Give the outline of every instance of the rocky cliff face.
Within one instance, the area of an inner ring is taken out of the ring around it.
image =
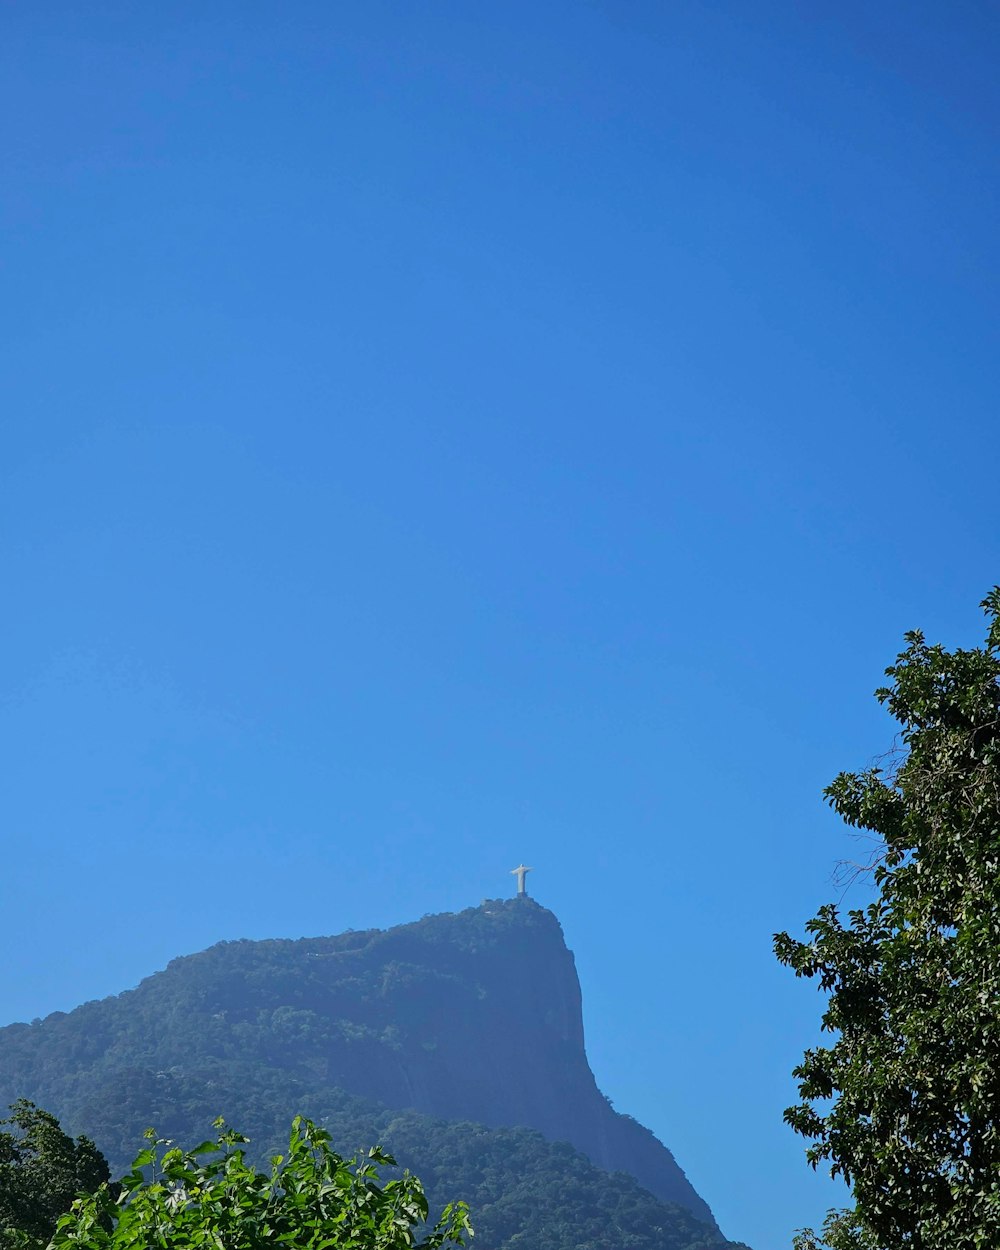
[[[478,1121],[492,1126],[530,1126],[553,1140],[568,1140],[603,1169],[628,1171],[657,1196],[685,1207],[700,1219],[713,1222],[709,1208],[695,1192],[667,1148],[635,1120],[615,1112],[597,1086],[584,1047],[581,993],[574,960],[555,915],[529,898],[486,902],[474,915],[475,933],[466,931],[470,913],[397,929],[372,938],[373,946],[395,971],[387,973],[385,989],[392,1019],[408,1022],[405,1043],[376,1071],[330,1073],[337,1083],[395,1106],[406,1105],[446,1119]],[[425,973],[413,980],[406,973],[415,966]]]
[[[392,1108],[410,1108],[445,1120],[535,1128],[552,1141],[568,1141],[602,1169],[628,1171],[649,1191],[714,1227],[712,1215],[665,1147],[636,1121],[616,1113],[598,1089],[584,1050],[581,995],[575,965],[555,915],[528,898],[493,901],[454,915],[433,916],[398,928],[297,941],[231,942],[174,962],[130,992],[40,1022],[0,1029],[0,1103],[25,1094],[87,1130],[98,1105],[104,1118],[117,1090],[137,1104],[120,1113],[128,1129],[152,1094],[133,1091],[166,1088],[163,1082],[197,1080],[200,1089],[231,1087],[235,1070],[262,1091],[278,1079],[295,1081],[300,1091],[337,1088]],[[150,1119],[134,1126],[137,1137]]]

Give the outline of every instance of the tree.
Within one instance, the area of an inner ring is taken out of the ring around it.
[[[808,1050],[795,1072],[802,1101],[785,1112],[785,1121],[811,1142],[806,1154],[813,1167],[824,1161],[851,1186],[854,1209],[831,1213],[821,1237],[805,1230],[796,1243],[803,1249],[824,1244],[839,1250],[979,1250],[1000,1245],[1000,587],[982,603],[990,622],[984,648],[948,651],[912,631],[877,696],[901,725],[897,747],[883,767],[839,775],[824,793],[846,823],[875,835],[878,849],[870,868],[876,898],[870,905],[841,916],[837,905],[826,905],[806,926],[806,941],[775,935],[776,956],[800,976],[816,978],[828,998],[821,1024],[836,1037],[830,1045]]]
[[[75,1142],[62,1130],[56,1117],[21,1098],[11,1106],[11,1116],[0,1123],[12,1126],[14,1131],[0,1131],[0,1250],[13,1250],[46,1245],[55,1228],[58,1217],[68,1211],[76,1195],[82,1191],[95,1189],[110,1179],[107,1163],[92,1141],[85,1137],[78,1137]]]
[[[432,1230],[424,1230],[429,1211],[420,1182],[407,1173],[380,1186],[377,1166],[395,1167],[394,1159],[375,1147],[362,1162],[344,1160],[329,1147],[329,1134],[298,1116],[293,1120],[288,1156],[274,1156],[269,1174],[256,1171],[246,1160],[242,1145],[248,1140],[216,1120],[220,1133],[217,1142],[207,1141],[185,1152],[147,1132],[150,1143],[123,1179],[119,1196],[106,1186],[78,1200],[58,1224],[50,1250],[266,1250],[404,1250],[434,1250],[446,1244],[463,1246],[463,1234],[472,1232],[465,1203],[449,1204]]]

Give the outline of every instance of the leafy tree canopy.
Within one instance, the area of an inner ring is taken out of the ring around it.
[[[982,603],[990,622],[983,648],[949,651],[912,631],[877,696],[901,725],[898,750],[888,766],[839,775],[825,795],[848,824],[876,835],[879,851],[871,868],[877,899],[843,918],[835,905],[824,906],[808,924],[805,942],[780,933],[775,939],[777,957],[801,976],[816,978],[828,997],[822,1028],[836,1036],[831,1045],[808,1050],[796,1070],[802,1102],[786,1111],[785,1120],[812,1143],[806,1155],[814,1167],[824,1161],[851,1186],[855,1207],[848,1212],[832,1212],[821,1237],[806,1230],[798,1239],[801,1250],[825,1244],[836,1250],[982,1250],[1000,1243],[1000,627],[1000,587]]]
[[[82,1135],[74,1141],[63,1131],[55,1117],[22,1098],[12,1105],[10,1117],[0,1123],[11,1127],[0,1132],[0,1250],[24,1250],[46,1244],[54,1231],[57,1218],[67,1211],[76,1195],[82,1191],[95,1189],[110,1179],[107,1163],[92,1141]]]
[[[433,1230],[427,1231],[428,1205],[420,1182],[407,1173],[380,1186],[377,1165],[396,1166],[391,1156],[373,1148],[361,1162],[344,1160],[330,1148],[329,1134],[298,1116],[293,1122],[287,1156],[275,1155],[268,1172],[260,1172],[247,1161],[243,1147],[247,1139],[217,1120],[220,1136],[185,1152],[149,1132],[150,1146],[141,1152],[121,1184],[118,1198],[106,1185],[75,1203],[71,1212],[59,1220],[51,1250],[205,1250],[262,1250],[281,1245],[286,1250],[436,1250],[445,1245],[461,1246],[472,1231],[464,1202],[448,1205]]]

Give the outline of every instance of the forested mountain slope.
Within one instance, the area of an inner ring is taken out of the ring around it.
[[[574,963],[553,913],[522,897],[394,928],[295,941],[229,942],[177,960],[129,992],[30,1024],[0,1028],[0,1105],[22,1095],[56,1112],[71,1130],[90,1134],[119,1170],[127,1163],[145,1126],[181,1140],[200,1139],[220,1112],[267,1151],[279,1143],[291,1113],[302,1112],[329,1126],[344,1150],[379,1139],[426,1179],[435,1197],[463,1196],[478,1206],[482,1250],[521,1245],[566,1250],[587,1245],[675,1250],[723,1244],[710,1213],[667,1151],[648,1130],[613,1110],[597,1088],[584,1052],[580,993]],[[552,1207],[549,1233],[535,1227],[531,1242],[518,1241],[518,1220]],[[607,1229],[621,1225],[621,1236],[608,1241]]]

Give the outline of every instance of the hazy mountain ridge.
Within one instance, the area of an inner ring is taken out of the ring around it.
[[[90,1132],[120,1168],[148,1123],[171,1136],[201,1135],[219,1110],[267,1149],[275,1148],[291,1114],[299,1109],[330,1125],[338,1145],[349,1150],[375,1132],[420,1174],[440,1175],[441,1199],[455,1195],[448,1183],[448,1154],[473,1188],[481,1171],[471,1160],[484,1152],[509,1160],[502,1177],[493,1165],[494,1191],[478,1193],[481,1206],[516,1217],[520,1154],[532,1156],[531,1169],[567,1169],[569,1154],[550,1159],[554,1141],[568,1141],[602,1169],[626,1171],[638,1179],[606,1176],[574,1152],[574,1167],[599,1196],[588,1202],[597,1229],[615,1206],[641,1215],[621,1245],[673,1248],[722,1243],[709,1211],[664,1147],[635,1121],[615,1113],[597,1088],[584,1051],[580,992],[574,964],[555,916],[529,899],[493,901],[455,915],[433,916],[403,927],[312,939],[227,942],[173,962],[133,990],[36,1023],[0,1029],[0,1101],[24,1094],[59,1113],[74,1130]],[[547,1243],[538,1229],[532,1246],[585,1244],[566,1240],[570,1212],[563,1203],[560,1228]],[[419,1139],[445,1141],[451,1133],[451,1148],[428,1154]],[[666,1240],[634,1241],[642,1229],[662,1231]],[[505,1246],[509,1230],[479,1245]],[[535,1193],[528,1207],[546,1206]]]

